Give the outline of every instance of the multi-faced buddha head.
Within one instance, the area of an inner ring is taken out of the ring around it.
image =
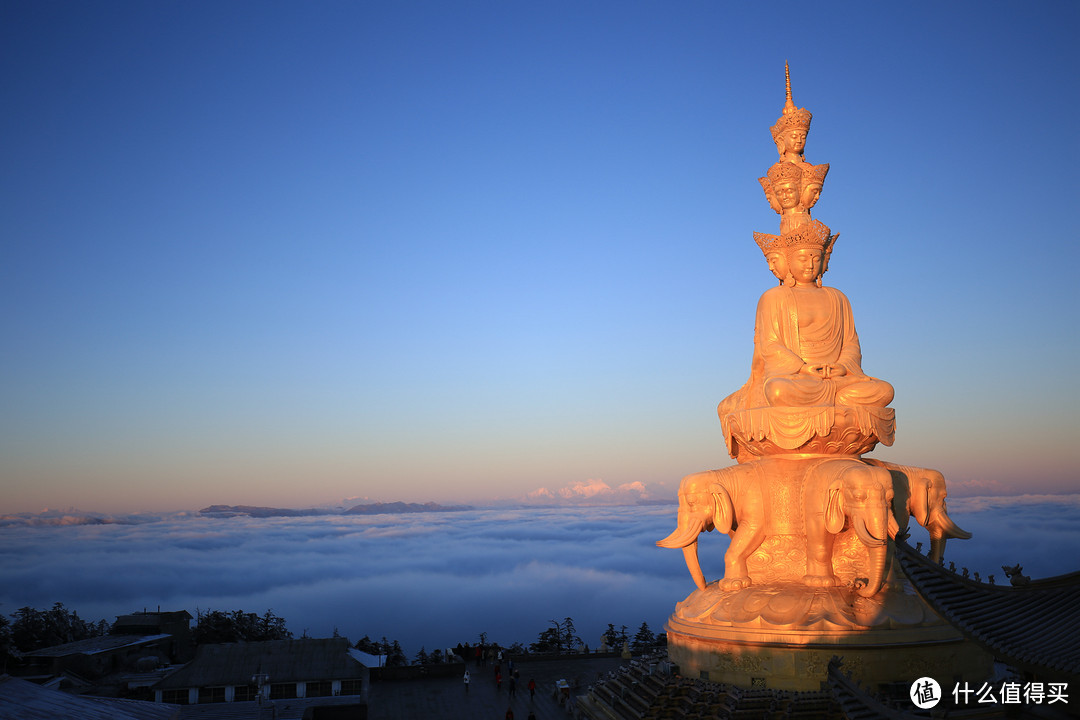
[[[768,172],[768,178],[774,195],[783,212],[796,208],[799,204],[802,179],[802,171],[798,165],[788,162],[779,162],[771,166]]]
[[[837,236],[831,235],[829,228],[819,221],[815,220],[802,226],[795,232],[780,236],[778,246],[783,249],[788,273],[792,279],[785,283],[797,286],[820,285],[820,279],[827,268],[828,259]]]
[[[768,177],[760,177],[758,180],[765,194],[767,200],[771,208],[778,214],[782,213],[783,208],[779,203],[774,193]]]
[[[803,169],[803,181],[800,202],[800,206],[808,210],[814,206],[820,197],[825,177],[829,169],[829,164],[823,164],[821,165],[812,165],[808,166]]]
[[[766,259],[770,270],[779,281],[784,282],[789,273],[789,269],[787,259],[784,252],[777,249],[766,253]]]
[[[775,235],[755,232],[754,239],[763,253],[768,264],[769,270],[783,283],[789,274],[785,250],[780,243],[781,238]]]

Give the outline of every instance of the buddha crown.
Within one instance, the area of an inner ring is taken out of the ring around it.
[[[768,180],[774,187],[778,184],[785,182],[801,183],[803,172],[799,165],[789,162],[776,162],[767,171]]]
[[[786,97],[786,101],[782,111],[782,115],[770,129],[774,140],[778,139],[783,132],[792,128],[797,128],[808,132],[812,119],[812,114],[804,108],[797,108],[794,104],[792,99],[789,66],[785,60]]]
[[[805,183],[812,183],[823,184],[830,167],[828,163],[818,165],[811,165],[803,168],[803,178]]]
[[[811,222],[801,225],[794,231],[779,236],[769,251],[776,250],[784,250],[804,248],[818,249],[826,252],[830,251],[834,238],[831,234],[831,230],[819,220],[812,220]]]
[[[754,231],[753,234],[754,239],[763,253],[767,257],[770,252],[784,251],[780,243],[780,236]]]

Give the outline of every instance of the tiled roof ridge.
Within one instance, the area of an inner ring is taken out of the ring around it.
[[[898,541],[896,554],[902,568],[922,597],[938,612],[968,637],[1013,664],[1073,674],[1080,672],[1080,573],[1072,573],[1019,586],[990,584],[963,577],[922,555],[903,541]]]

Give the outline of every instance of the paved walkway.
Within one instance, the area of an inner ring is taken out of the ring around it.
[[[565,678],[571,685],[578,684],[580,693],[584,693],[597,678],[627,662],[618,658],[588,658],[519,663],[520,678],[515,698],[509,698],[508,683],[504,678],[501,690],[496,689],[493,666],[480,667],[468,664],[471,680],[469,692],[465,692],[462,677],[373,682],[370,686],[368,720],[504,720],[508,708],[513,710],[515,720],[528,720],[530,710],[534,712],[537,720],[568,720],[572,715],[553,698],[555,682]],[[535,699],[530,699],[527,685],[531,677],[538,683]]]

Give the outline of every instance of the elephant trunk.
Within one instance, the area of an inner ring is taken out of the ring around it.
[[[855,589],[859,596],[867,598],[872,597],[880,591],[884,583],[885,577],[885,567],[888,560],[888,547],[886,541],[877,546],[869,548],[869,554],[870,576],[866,580],[864,585],[860,580],[856,582]]]

